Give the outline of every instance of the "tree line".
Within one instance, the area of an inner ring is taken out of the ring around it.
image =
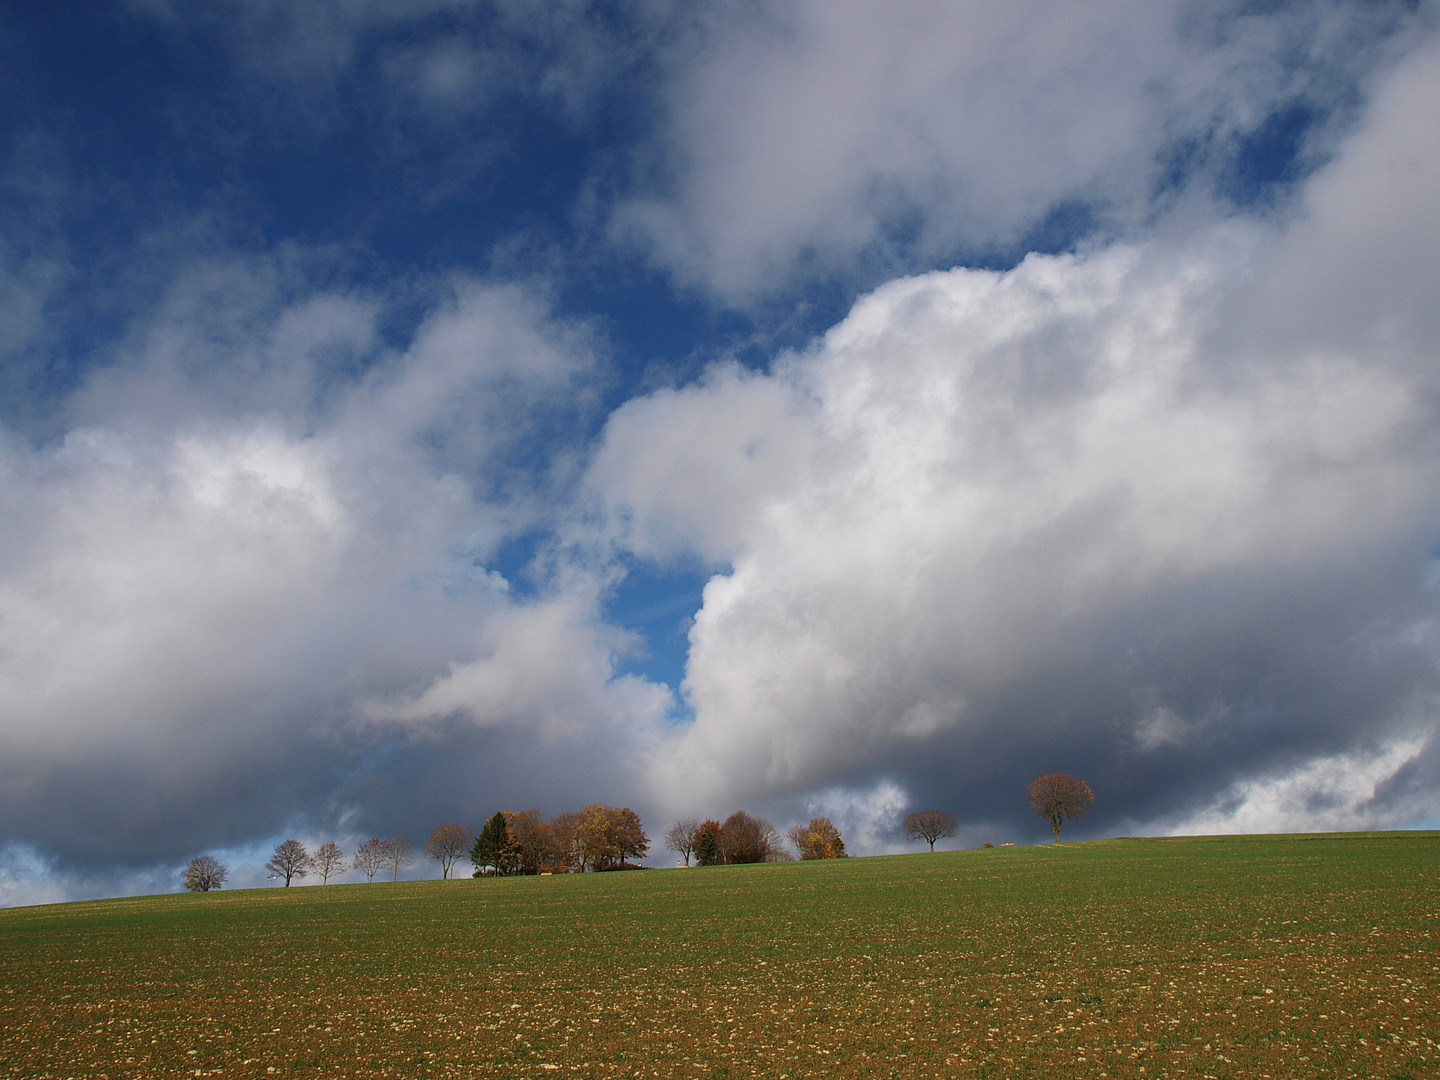
[[[458,862],[468,853],[474,877],[611,871],[635,868],[630,861],[644,858],[651,844],[638,815],[633,809],[593,804],[547,821],[539,811],[496,811],[476,834],[456,822],[438,825],[425,845],[425,857],[439,862],[444,880],[450,878]],[[792,826],[784,835],[796,852],[787,851],[775,826],[765,819],[738,810],[724,820],[686,818],[673,824],[665,835],[666,846],[683,856],[685,866],[707,866],[846,857],[845,845],[838,829],[826,816]],[[335,841],[324,842],[312,855],[300,840],[291,837],[278,845],[265,865],[269,877],[288,886],[296,879],[315,873],[327,885],[329,877],[351,868],[365,873],[367,883],[387,871],[395,882],[401,869],[414,863],[413,846],[407,838],[398,835],[387,840],[371,838],[349,857]],[[1050,821],[1057,844],[1063,822],[1087,815],[1095,799],[1088,785],[1067,774],[1054,773],[1037,778],[1025,789],[1035,815]],[[901,824],[907,840],[926,840],[932,853],[937,839],[956,836],[959,820],[949,811],[925,810],[909,814]],[[202,892],[223,887],[230,870],[212,854],[194,858],[182,874],[186,889]]]
[[[838,829],[827,817],[813,818],[808,825],[796,824],[784,836],[795,847],[795,856],[786,850],[779,833],[768,820],[738,810],[723,820],[687,818],[675,823],[666,833],[666,845],[682,856],[687,868],[693,855],[697,866],[705,866],[785,861],[798,857],[802,859],[844,858],[845,848]]]

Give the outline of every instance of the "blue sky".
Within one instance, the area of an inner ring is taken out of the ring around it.
[[[676,816],[749,809],[784,824],[824,811],[860,852],[896,849],[906,809],[951,808],[965,824],[957,843],[1043,840],[1022,791],[1037,772],[1074,771],[1098,791],[1091,833],[1400,827],[1440,818],[1435,699],[1437,229],[1436,9],[1429,3],[1005,5],[793,1],[692,6],[500,0],[131,1],[9,5],[0,18],[0,521],[0,890],[6,903],[175,886],[175,868],[205,849],[228,854],[244,883],[277,838],[355,841],[525,806],[553,814],[597,800],[635,806],[657,835]]]

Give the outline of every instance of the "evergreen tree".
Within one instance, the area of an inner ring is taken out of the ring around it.
[[[497,812],[486,823],[477,837],[469,855],[475,868],[475,876],[479,876],[487,866],[493,868],[497,875],[509,874],[519,867],[522,847],[511,834],[504,812]]]
[[[700,827],[696,836],[694,853],[697,865],[702,866],[717,865],[720,861],[720,852],[716,834],[718,827],[718,822],[706,821]]]

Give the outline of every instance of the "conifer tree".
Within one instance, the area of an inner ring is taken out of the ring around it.
[[[700,825],[696,838],[694,852],[698,866],[708,866],[717,865],[720,861],[720,852],[717,837],[720,823],[708,820]]]
[[[487,821],[477,837],[470,853],[471,861],[475,868],[475,876],[480,876],[486,867],[492,867],[497,875],[512,873],[520,864],[521,846],[511,834],[504,812],[498,812]]]

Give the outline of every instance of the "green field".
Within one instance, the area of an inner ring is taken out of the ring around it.
[[[1143,841],[1127,840],[804,863],[590,875],[273,889],[104,901],[0,911],[0,1074],[9,1077],[294,1076],[1147,1077],[1439,1077],[1440,832]]]

